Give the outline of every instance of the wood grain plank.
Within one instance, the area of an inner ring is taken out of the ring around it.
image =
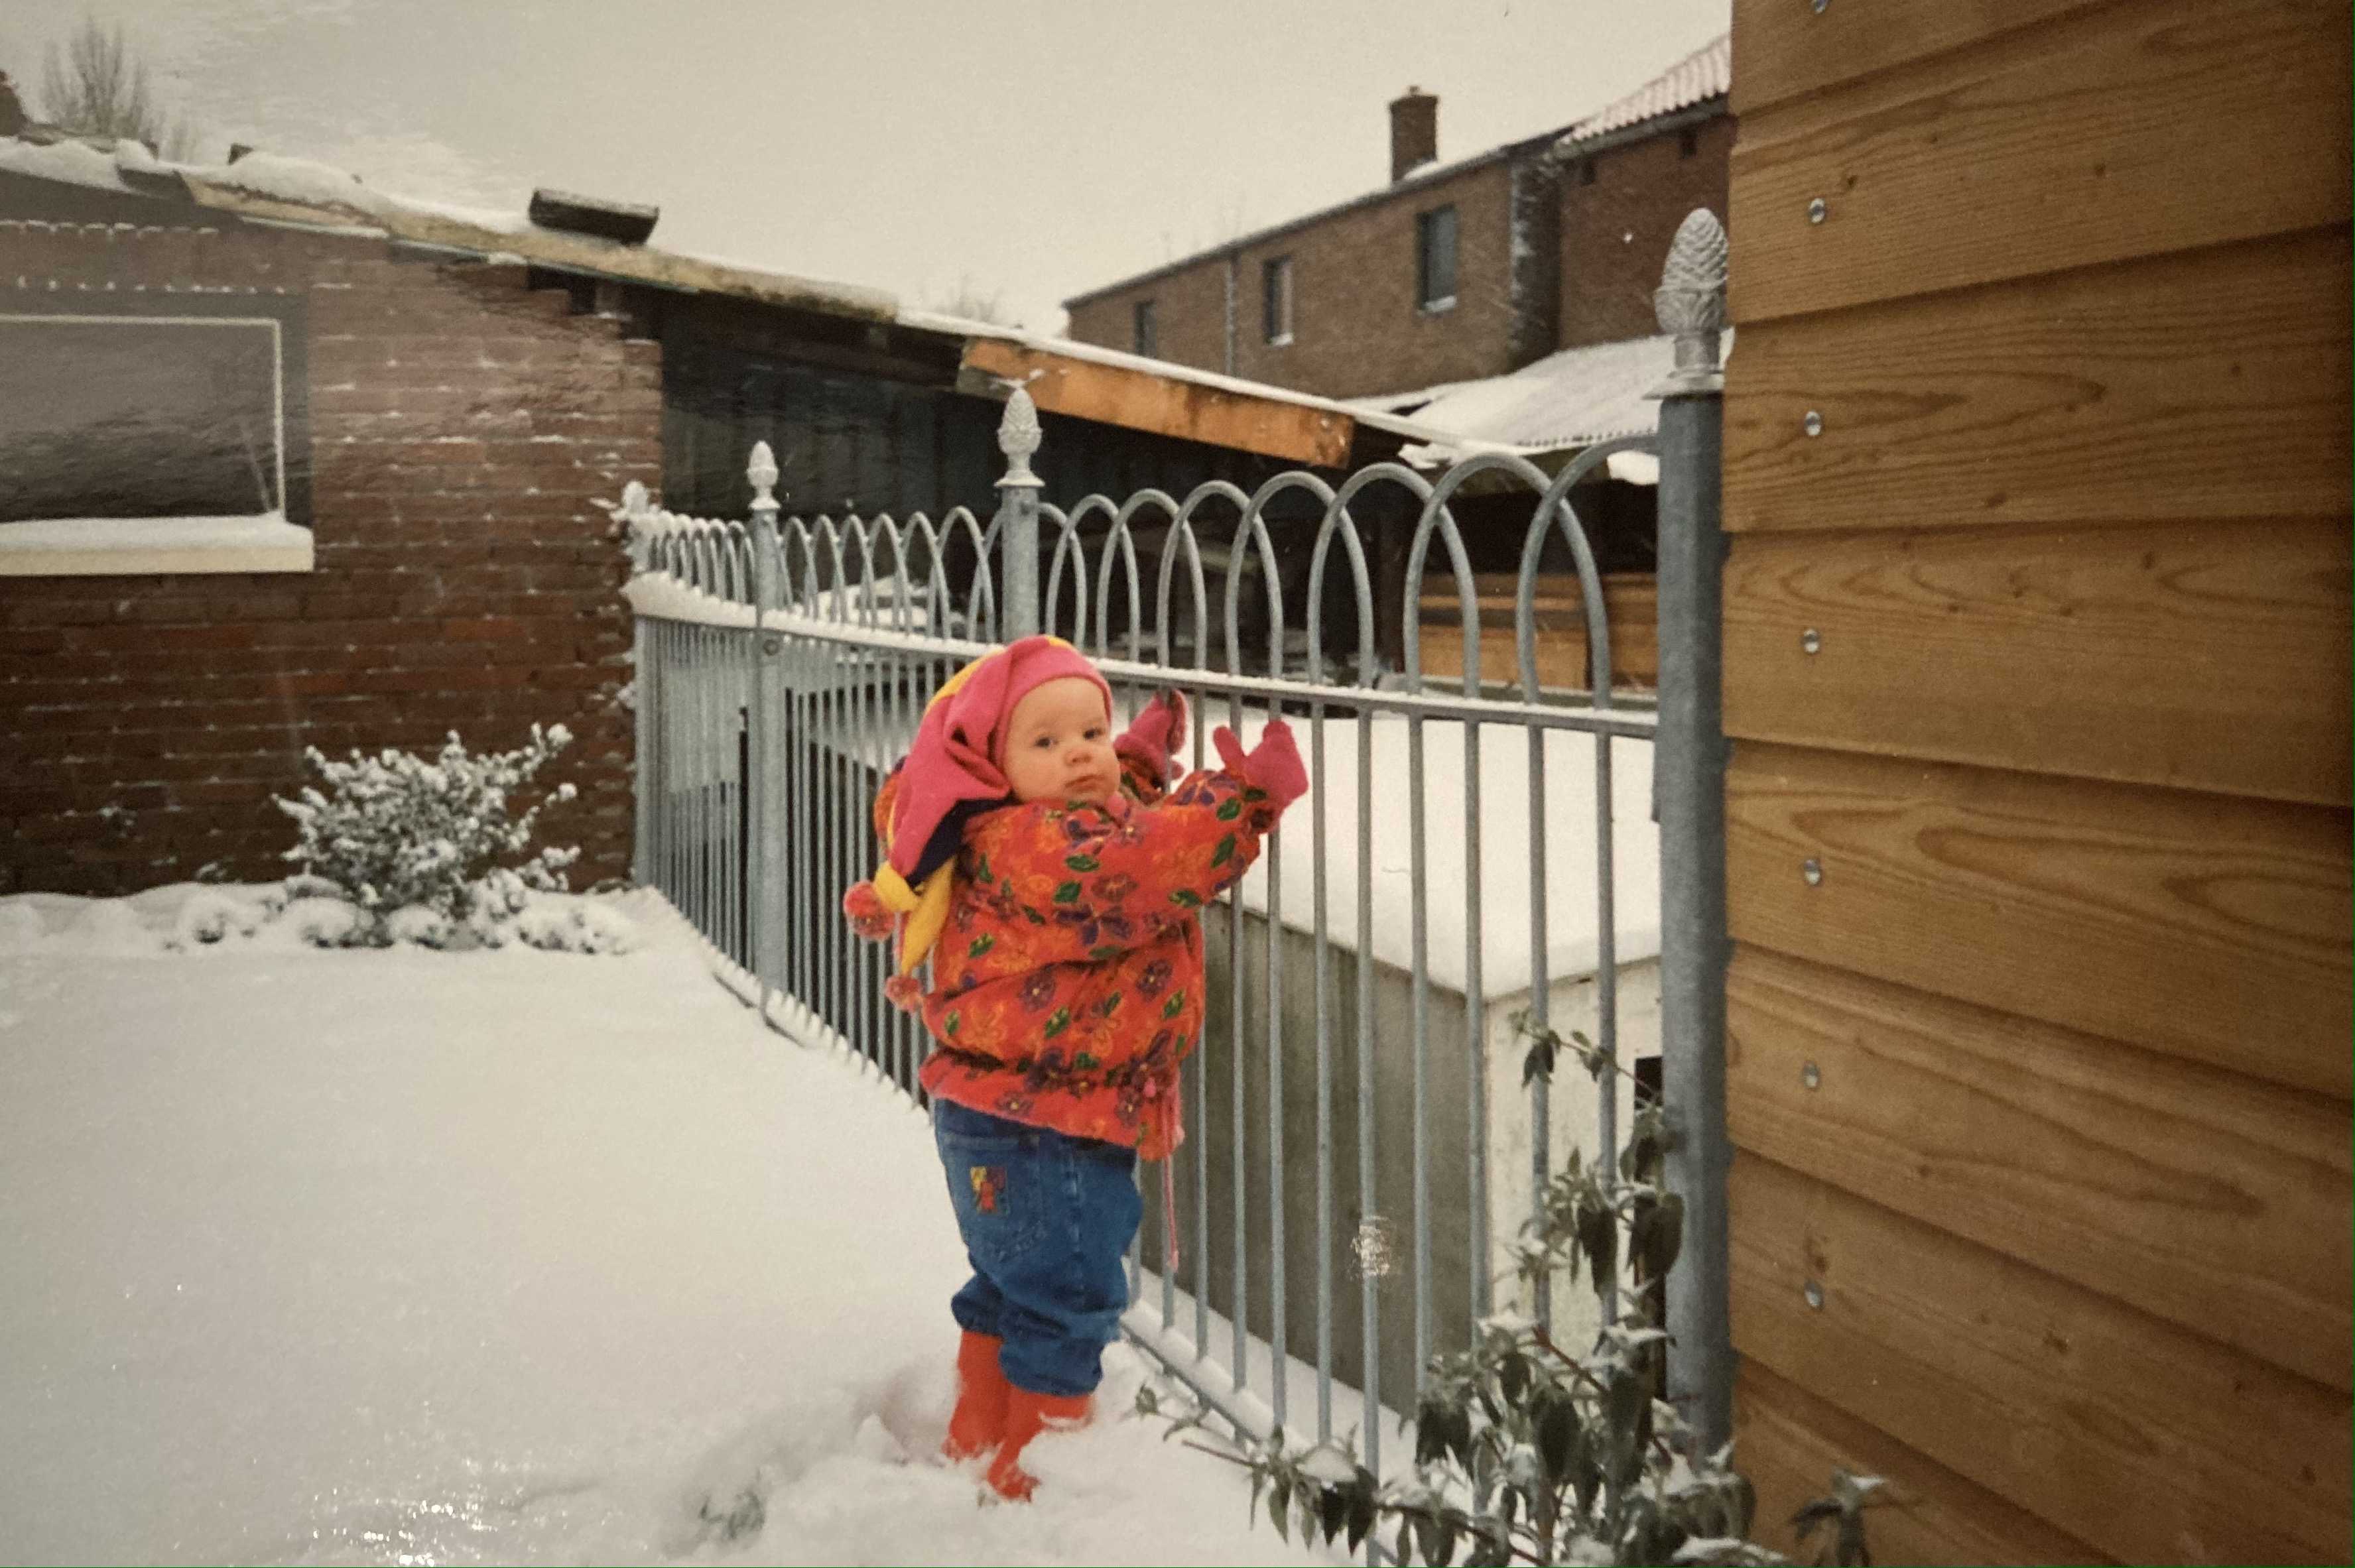
[[[2344,1392],[2350,1388],[2355,1204],[2350,1204],[2350,1121],[2347,1106],[1746,947],[1739,949],[1729,977],[1727,1066],[1730,1133],[1738,1145]]]
[[[2128,1562],[2345,1562],[2350,1542],[2348,1475],[2355,1461],[2347,1397],[1746,1152],[1737,1155],[1731,1182],[1734,1337],[1740,1352],[2055,1526]],[[1807,1304],[1808,1284],[1820,1288],[1820,1308]]]
[[[2349,523],[2344,518],[2090,529],[2009,529],[1736,539],[1726,565],[1723,606],[1725,728],[1736,736],[2344,807],[2350,798],[2350,616],[2355,614]]]
[[[1723,508],[1729,531],[1861,529],[2343,515],[2350,504],[2350,249],[2343,228],[1743,327],[1727,367]],[[1806,434],[1808,413],[1820,416],[1820,435]]]
[[[1796,1540],[1789,1522],[1802,1503],[1827,1494],[1834,1468],[1880,1478],[1885,1484],[1881,1500],[1866,1512],[1868,1542],[1875,1563],[1888,1568],[1909,1564],[2035,1564],[2106,1563],[2111,1559],[1926,1458],[1751,1361],[1742,1361],[1737,1380],[1734,1421],[1737,1468],[1752,1482],[1759,1501],[1753,1539],[1800,1562],[1821,1551],[1821,1533],[1804,1548]]]
[[[1027,385],[1039,409],[1322,467],[1338,467],[1348,462],[1356,423],[1346,413],[1184,380],[1143,369],[1085,359],[997,339],[975,337],[965,346],[962,372]]]
[[[1729,916],[1734,938],[1900,984],[2344,1099],[2350,1094],[2350,817],[2338,810],[1739,742],[1727,779]],[[1821,874],[1813,885],[1801,874],[1811,859]]]
[[[1533,625],[1538,679],[1542,688],[1592,690],[1584,602],[1573,574],[1543,574],[1533,599]],[[1604,574],[1603,592],[1614,689],[1656,689],[1658,667],[1657,576],[1650,573]],[[1509,574],[1478,574],[1476,579],[1480,622],[1480,668],[1483,683],[1518,683],[1520,676],[1517,631],[1518,578]],[[1464,607],[1452,577],[1435,574],[1427,578],[1420,600],[1420,667],[1427,681],[1462,678]]]
[[[1892,25],[1889,11],[1874,5],[1831,5],[1819,11],[1793,0],[1733,0],[1732,108],[1745,120],[1785,100],[1989,38],[2055,16],[2088,8],[2103,0],[1941,0],[1935,5],[1909,6],[1901,25]]]
[[[1728,300],[1737,323],[2342,223],[2349,217],[2350,54],[2347,7],[2337,0],[2143,0],[2027,36],[2034,49],[1966,49],[1870,84],[1852,106],[1831,95],[1815,104],[1804,126],[1747,123],[1732,155],[1728,228],[1738,237]],[[1826,219],[1810,221],[1809,204],[1826,201]]]

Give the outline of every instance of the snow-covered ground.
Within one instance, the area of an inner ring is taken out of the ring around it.
[[[116,901],[31,895],[0,900],[0,1560],[177,1562],[1271,1563],[1320,1561],[1250,1525],[1241,1473],[1123,1415],[1145,1371],[1135,1352],[1114,1347],[1097,1426],[1034,1447],[1042,1489],[1029,1508],[981,1504],[974,1477],[931,1463],[952,1395],[947,1299],[964,1267],[925,1122],[902,1098],[839,1056],[788,1044],[715,983],[685,925],[645,894],[616,901],[639,932],[627,954],[312,950],[278,922],[215,945],[165,948],[196,890],[184,885]],[[704,1515],[737,1519],[730,1540]]]

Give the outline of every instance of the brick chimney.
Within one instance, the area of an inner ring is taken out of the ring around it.
[[[1437,161],[1436,118],[1438,98],[1411,85],[1404,95],[1390,103],[1391,129],[1391,179],[1394,184],[1420,166]]]

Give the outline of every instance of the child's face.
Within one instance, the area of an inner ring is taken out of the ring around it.
[[[1043,682],[1018,700],[1007,720],[1002,768],[1018,801],[1081,800],[1099,803],[1111,798],[1118,787],[1119,766],[1112,747],[1107,710],[1101,688],[1082,677],[1068,676]]]

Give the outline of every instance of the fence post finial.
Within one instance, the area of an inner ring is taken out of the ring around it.
[[[1725,231],[1715,215],[1706,208],[1696,208],[1684,219],[1672,241],[1660,284],[1653,298],[1661,332],[1674,336],[1675,362],[1669,378],[1653,396],[1721,390],[1723,382],[1719,362],[1720,334],[1725,323],[1725,291],[1729,248]]]
[[[642,481],[631,480],[623,486],[621,502],[615,514],[626,529],[626,540],[634,574],[644,574],[649,569],[651,561],[651,536],[645,525],[650,504],[650,493]]]
[[[1007,471],[996,483],[1002,489],[1015,487],[1039,488],[1043,481],[1030,469],[1030,457],[1039,450],[1043,438],[1034,402],[1025,387],[1017,386],[1010,396],[997,434],[998,446],[1008,461]]]
[[[769,443],[760,440],[752,448],[747,468],[747,476],[755,493],[751,507],[757,519],[765,518],[773,524],[779,506],[773,492],[781,475]]]
[[[1001,495],[998,515],[1006,596],[1000,608],[1001,633],[1008,641],[1037,632],[1040,628],[1038,573],[1039,495],[1043,482],[1030,468],[1030,456],[1041,448],[1042,431],[1034,404],[1025,387],[1014,387],[998,432],[998,446],[1008,461],[1007,473],[996,482]]]

